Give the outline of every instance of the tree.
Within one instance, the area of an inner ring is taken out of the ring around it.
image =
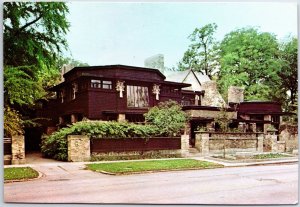
[[[68,13],[68,9],[65,3],[53,2],[4,2],[3,22],[4,58],[4,95],[5,117],[9,117],[13,113],[19,119],[6,119],[5,126],[10,126],[11,122],[22,119],[22,124],[20,121],[19,126],[23,127],[24,120],[31,116],[32,109],[36,100],[41,98],[46,95],[45,88],[49,87],[56,82],[59,71],[57,67],[57,59],[63,50],[67,48],[67,43],[64,37],[69,28],[69,24],[66,19],[66,14]],[[21,132],[17,130],[16,133]]]
[[[281,67],[281,63],[279,59],[279,45],[275,36],[275,35],[265,32],[260,32],[254,28],[241,28],[243,29],[238,29],[227,34],[220,44],[220,64],[219,79],[218,83],[221,92],[226,98],[227,94],[227,89],[229,85],[245,86],[245,98],[248,100],[280,100],[278,93],[280,90],[279,84],[280,80],[278,73]]]
[[[286,101],[285,105],[286,105],[288,111],[294,111],[296,108],[297,104],[298,88],[298,82],[297,73],[298,69],[297,62],[298,49],[297,51],[298,42],[296,38],[289,38],[286,42],[282,43],[281,48],[280,58],[282,62],[282,66],[280,72],[279,71],[280,83],[280,88],[282,88]]]
[[[218,26],[214,23],[211,24],[208,24],[200,28],[196,28],[193,32],[189,37],[192,43],[184,54],[182,61],[178,65],[180,70],[185,70],[191,68],[202,73],[203,74],[207,75],[211,78],[215,71],[217,62],[216,59],[217,44],[213,36]]]
[[[172,100],[165,102],[163,102],[159,103],[159,105],[152,108],[145,114],[144,114],[146,122],[151,124],[157,127],[161,135],[166,136],[172,136],[179,133],[181,129],[183,129],[185,125],[186,119],[187,121],[187,116],[183,110],[182,112],[181,106],[175,101],[170,101]]]
[[[4,5],[3,19],[4,33],[4,65],[15,66],[26,66],[34,65],[39,66],[43,65],[50,66],[55,64],[56,59],[62,51],[67,45],[66,39],[64,37],[68,30],[69,24],[66,19],[66,15],[68,12],[68,8],[65,3],[53,2],[5,2]]]

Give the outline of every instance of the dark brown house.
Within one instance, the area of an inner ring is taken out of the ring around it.
[[[203,126],[209,128],[215,128],[214,119],[220,114],[220,106],[227,105],[217,90],[216,82],[213,81],[197,82],[202,90],[198,92],[190,89],[191,84],[183,83],[181,79],[178,82],[166,81],[166,77],[157,69],[120,65],[76,67],[63,75],[64,81],[50,89],[53,94],[53,98],[47,101],[42,103],[42,110],[37,112],[37,117],[41,117],[48,118],[48,121],[43,123],[43,131],[38,133],[50,133],[58,128],[81,120],[85,118],[92,120],[127,120],[130,122],[143,122],[144,118],[143,114],[147,112],[149,108],[155,106],[160,102],[171,100],[177,101],[190,116],[190,122],[187,130],[190,136],[190,144],[193,146],[195,142],[195,136],[194,131]],[[238,127],[242,124],[249,131],[265,131],[271,125],[278,129],[280,121],[280,116],[284,115],[279,104],[275,102],[244,102],[243,89],[237,87],[230,87],[228,93],[229,108],[227,108],[227,114],[233,121],[232,127]],[[30,129],[30,134],[34,131]]]
[[[55,99],[43,104],[43,110],[39,112],[38,116],[43,117],[49,117],[52,121],[48,125],[57,126],[61,126],[82,120],[85,117],[92,120],[127,120],[131,122],[140,122],[144,121],[143,114],[147,112],[149,108],[154,106],[161,102],[166,101],[171,99],[176,101],[185,105],[195,104],[195,95],[202,96],[204,91],[193,92],[184,90],[185,86],[189,88],[190,84],[166,81],[166,78],[159,70],[155,69],[118,65],[110,65],[107,66],[76,67],[64,74],[64,81],[50,89],[56,94]],[[200,105],[202,103],[197,100],[196,103]]]

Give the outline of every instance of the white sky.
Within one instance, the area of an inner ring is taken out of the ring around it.
[[[144,66],[144,61],[146,58],[159,53],[164,54],[165,66],[169,67],[176,66],[176,63],[180,61],[190,42],[187,38],[193,31],[197,27],[201,27],[209,23],[216,23],[218,27],[216,34],[217,40],[222,40],[224,35],[235,29],[250,26],[258,27],[260,31],[274,33],[279,40],[289,35],[297,36],[297,3],[228,3],[230,2],[208,3],[201,2],[193,3],[114,3],[92,2],[71,2],[69,5],[70,12],[68,19],[71,25],[67,38],[73,58],[92,65],[105,65],[120,64],[136,66]]]

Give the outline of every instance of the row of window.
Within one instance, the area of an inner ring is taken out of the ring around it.
[[[134,107],[138,108],[149,107],[149,94],[148,87],[129,85],[126,86],[127,102],[127,106],[130,107]],[[100,80],[92,79],[90,83],[91,88],[108,89],[112,89],[112,81],[104,80]],[[70,96],[72,100],[76,99],[76,94],[78,91],[78,84],[73,82]],[[60,91],[60,97],[62,104],[65,100],[66,96],[65,90]],[[190,105],[190,101],[183,100],[182,105]],[[170,89],[169,86],[168,89]]]
[[[108,89],[112,89],[112,81],[102,80],[93,80],[95,79],[91,80],[91,88],[99,88]]]

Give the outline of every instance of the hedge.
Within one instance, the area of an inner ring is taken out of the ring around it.
[[[71,134],[74,135],[86,135],[93,139],[108,138],[116,139],[119,138],[146,137],[144,138],[158,136],[160,135],[159,131],[157,127],[152,125],[140,125],[132,123],[124,122],[120,122],[110,121],[106,122],[102,121],[81,121],[73,124],[68,127],[60,129],[59,131],[55,132],[49,136],[44,135],[42,139],[41,150],[44,156],[53,158],[57,160],[67,160],[67,136]]]

